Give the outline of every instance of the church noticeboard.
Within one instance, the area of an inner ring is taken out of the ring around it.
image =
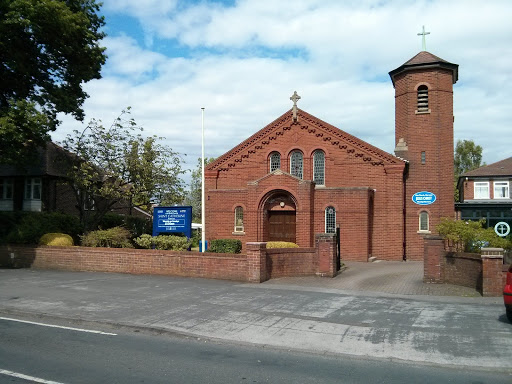
[[[426,191],[421,191],[423,192],[419,192],[415,193],[412,197],[412,201],[416,204],[421,205],[429,205],[435,202],[436,200],[436,196],[434,193]]]
[[[175,206],[173,207],[155,207],[153,213],[153,236],[158,236],[159,234],[174,233],[182,233],[190,239],[192,235],[191,231],[192,223],[192,206]]]

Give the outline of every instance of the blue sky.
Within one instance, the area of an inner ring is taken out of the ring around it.
[[[132,116],[149,133],[164,137],[166,143],[183,155],[186,169],[195,167],[200,153],[201,107],[205,107],[206,153],[210,158],[219,156],[291,108],[290,96],[296,90],[302,98],[298,104],[300,108],[388,152],[394,149],[394,91],[388,73],[421,51],[421,37],[416,35],[424,25],[431,34],[427,36],[427,50],[448,61],[459,64],[459,80],[454,89],[455,139],[471,139],[484,147],[484,162],[490,163],[512,156],[512,111],[508,85],[512,83],[512,22],[512,2],[507,0],[461,0],[397,1],[284,0],[193,1],[167,0],[105,0],[101,12],[105,16],[107,37],[103,41],[109,57],[102,71],[102,79],[89,82],[84,87],[90,96],[85,103],[86,121],[96,117],[108,125],[126,106],[132,106]],[[61,116],[62,124],[52,136],[57,142],[82,124],[67,116]]]

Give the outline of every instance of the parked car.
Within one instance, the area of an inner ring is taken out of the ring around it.
[[[512,263],[509,268],[507,273],[506,282],[503,293],[504,297],[504,302],[506,309],[507,318],[508,318],[511,323],[512,321]]]

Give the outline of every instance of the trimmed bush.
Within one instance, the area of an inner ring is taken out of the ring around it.
[[[191,243],[186,237],[167,235],[161,235],[153,237],[147,234],[145,234],[133,240],[140,248],[149,249],[153,248],[161,250],[173,250],[175,251],[188,250],[191,244]]]
[[[231,253],[236,254],[240,253],[242,248],[242,244],[240,240],[232,239],[218,239],[214,240],[211,240],[208,245],[207,252],[220,253]]]
[[[152,230],[152,223],[150,219],[146,219],[132,216],[126,216],[114,213],[107,213],[102,219],[99,225],[100,229],[108,229],[121,226],[131,231],[133,237],[138,237],[144,234],[151,234]]]
[[[298,248],[300,247],[296,244],[292,242],[278,241],[269,241],[271,242],[267,242],[266,247],[267,249],[280,248]]]
[[[512,249],[512,243],[509,239],[498,237],[492,228],[482,228],[485,222],[485,218],[478,221],[472,221],[456,220],[449,218],[443,218],[437,228],[437,230],[442,237],[448,241],[448,245],[452,247],[457,251],[476,252],[480,252],[482,247],[494,247],[508,249]]]
[[[38,244],[41,237],[47,233],[63,233],[69,235],[77,241],[83,230],[78,217],[56,212],[1,212],[0,217],[0,243],[23,244]]]
[[[39,245],[58,246],[60,246],[69,247],[74,245],[73,240],[69,235],[61,233],[47,233],[41,237],[39,241]]]
[[[82,236],[81,241],[82,246],[89,247],[96,247],[119,248],[134,248],[130,241],[131,235],[130,231],[125,228],[121,227],[115,227],[106,230],[102,230],[92,231]]]

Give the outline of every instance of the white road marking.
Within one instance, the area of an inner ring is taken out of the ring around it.
[[[22,379],[27,380],[38,383],[45,384],[63,384],[63,383],[39,378],[19,373],[7,370],[1,369],[0,370],[0,374],[8,375],[9,376]]]
[[[117,336],[117,334],[93,330],[90,330],[78,328],[62,326],[55,325],[42,323],[23,320],[3,317],[0,317],[0,320],[3,320],[23,323],[42,326],[76,331],[97,334],[113,336]]]

